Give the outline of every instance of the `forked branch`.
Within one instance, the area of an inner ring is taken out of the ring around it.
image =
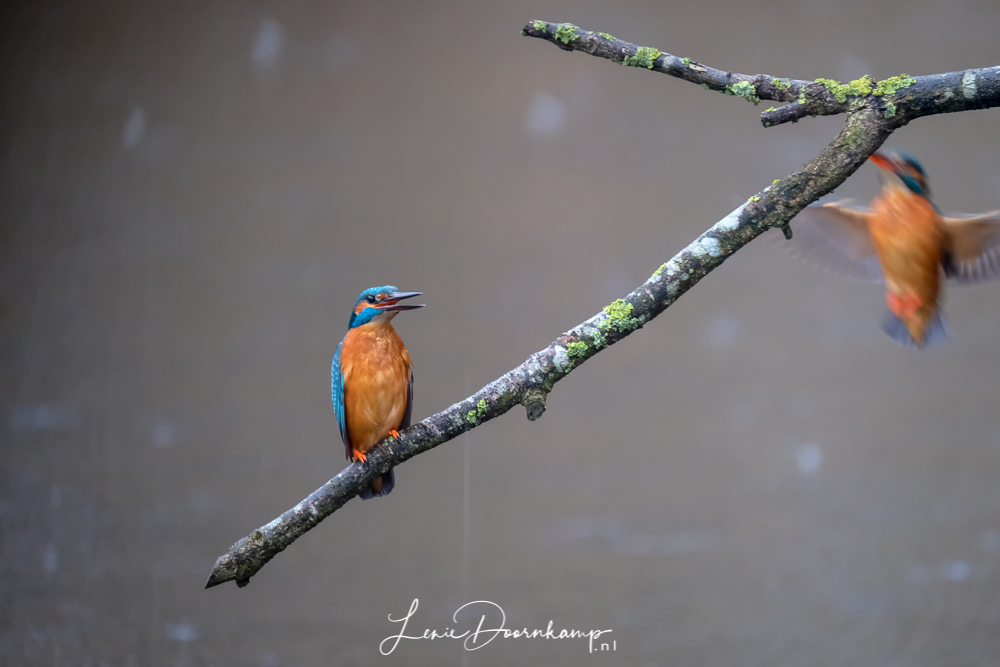
[[[607,33],[588,31],[571,24],[534,21],[524,27],[522,35],[545,39],[565,51],[582,51],[623,65],[648,69],[698,84],[707,89],[743,98],[755,104],[765,100],[784,103],[780,108],[770,108],[761,114],[761,122],[766,127],[796,121],[806,116],[835,115],[864,106],[877,108],[895,129],[920,116],[993,107],[1000,104],[1000,66],[916,77],[904,74],[877,81],[867,75],[845,84],[835,80],[820,78],[813,81],[782,78],[764,74],[750,75],[716,69],[686,57],[681,58],[653,47],[640,46],[617,38]]]
[[[747,243],[772,227],[779,227],[790,237],[788,222],[804,207],[834,190],[872,155],[895,129],[920,116],[1000,106],[1000,67],[922,77],[900,77],[884,81],[845,84],[853,91],[844,92],[837,82],[805,81],[724,72],[690,60],[566,24],[533,21],[522,30],[525,35],[547,39],[565,50],[580,50],[624,64],[658,71],[756,102],[765,99],[789,103],[761,116],[765,125],[797,120],[805,115],[846,113],[846,124],[830,144],[799,171],[775,181],[709,229],[652,274],[642,285],[560,336],[547,347],[469,397],[420,422],[368,452],[368,465],[352,464],[281,516],[245,536],[218,558],[205,588],[233,580],[242,587],[274,556],[343,505],[386,470],[507,412],[518,403],[525,406],[530,421],[543,415],[546,396],[555,384],[586,360],[641,328]]]

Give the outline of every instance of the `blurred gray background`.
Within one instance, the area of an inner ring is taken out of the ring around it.
[[[0,419],[0,662],[12,665],[807,665],[998,665],[1000,646],[1000,285],[948,292],[945,306],[953,334],[947,348],[919,353],[897,347],[877,328],[885,304],[882,287],[840,281],[789,258],[765,236],[739,253],[657,320],[580,368],[556,387],[543,420],[529,424],[521,409],[401,466],[391,497],[349,504],[272,561],[247,587],[202,588],[213,561],[233,542],[297,502],[345,466],[329,394],[329,363],[359,291],[381,283],[424,292],[428,307],[395,320],[415,362],[417,420],[464,397],[646,279],[653,270],[735,206],[811,158],[842,126],[836,116],[763,130],[756,107],[665,76],[627,68],[518,35],[528,20],[567,21],[734,71],[803,78],[933,73],[1000,64],[1000,5],[992,1],[602,2],[93,2],[5,2],[0,15],[0,151]],[[919,119],[889,140],[922,159],[943,210],[973,212],[1000,207],[1000,110]],[[452,640],[406,642],[387,658],[377,648],[415,597],[421,605],[409,631],[447,627],[461,603],[484,598],[504,607],[509,627],[612,628],[617,651],[588,655],[585,641],[497,641],[471,654]],[[866,165],[834,195],[867,201],[877,190],[876,168]]]

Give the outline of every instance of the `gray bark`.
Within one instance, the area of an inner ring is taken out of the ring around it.
[[[845,125],[829,145],[799,171],[772,183],[701,235],[653,273],[642,285],[560,336],[518,366],[465,399],[403,431],[398,439],[390,438],[368,452],[368,464],[352,464],[281,516],[251,532],[219,557],[207,581],[206,588],[232,580],[242,587],[272,558],[352,498],[386,470],[507,412],[516,405],[524,405],[529,420],[538,419],[544,413],[546,397],[556,383],[591,357],[631,334],[656,317],[741,247],[774,226],[790,237],[788,222],[804,207],[836,189],[879,148],[892,132],[915,118],[928,115],[1000,106],[1000,66],[921,77],[895,77],[884,82],[871,82],[871,93],[847,95],[837,82],[816,82],[728,72],[570,25],[534,21],[526,26],[521,34],[544,39],[567,51],[578,50],[624,64],[657,71],[755,102],[766,99],[787,103],[779,109],[766,111],[760,117],[766,127],[813,115],[847,114]],[[861,81],[845,87],[865,93],[869,82]]]

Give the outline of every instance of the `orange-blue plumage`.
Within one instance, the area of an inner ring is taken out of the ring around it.
[[[888,310],[883,328],[896,342],[921,347],[939,342],[945,338],[945,327],[940,313],[941,273],[959,282],[972,283],[1000,276],[1000,212],[964,217],[944,217],[931,200],[925,172],[915,158],[903,152],[873,154],[871,160],[883,170],[883,188],[867,210],[847,208],[836,204],[808,207],[795,218],[793,246],[806,255],[842,273],[866,279],[886,280]]]
[[[422,304],[399,304],[400,300],[417,296],[420,292],[399,292],[393,285],[366,289],[360,295],[351,316],[349,330],[337,348],[331,368],[331,391],[339,428],[348,460],[365,462],[367,451],[390,434],[398,436],[398,430],[410,426],[413,397],[413,371],[408,351],[390,322],[398,312],[423,307]],[[391,468],[359,495],[364,499],[388,494],[394,486],[394,474]]]

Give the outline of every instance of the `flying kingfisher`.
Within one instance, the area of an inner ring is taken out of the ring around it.
[[[398,430],[410,426],[413,401],[413,371],[408,351],[390,322],[401,311],[422,308],[424,304],[402,305],[399,301],[420,295],[420,292],[399,292],[395,286],[387,286],[365,289],[358,298],[349,321],[349,330],[339,345],[333,358],[331,373],[331,391],[339,429],[348,460],[366,462],[366,451],[389,435],[398,437]],[[362,499],[388,494],[394,488],[394,471],[390,469],[359,494]]]
[[[833,204],[806,207],[795,219],[792,251],[842,274],[870,281],[886,281],[888,310],[882,327],[894,341],[919,348],[943,342],[946,332],[939,305],[941,272],[960,283],[982,282],[1000,276],[1000,210],[974,216],[944,217],[931,200],[926,174],[920,163],[908,152],[888,152],[874,154],[870,159],[882,170],[883,188],[866,211]]]

